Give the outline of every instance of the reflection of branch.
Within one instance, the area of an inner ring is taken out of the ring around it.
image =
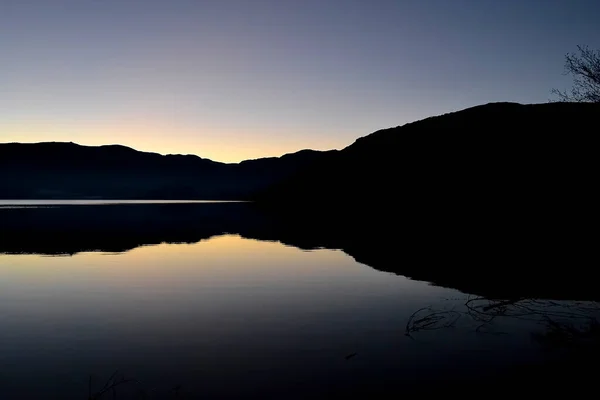
[[[596,350],[600,349],[600,323],[595,319],[591,319],[586,323],[578,327],[571,324],[563,323],[559,323],[548,318],[546,321],[547,325],[547,332],[533,335],[534,339],[542,344],[552,348],[567,348],[573,350],[577,350],[585,347],[586,350],[590,350],[590,346]]]
[[[126,379],[122,376],[118,376],[118,370],[116,370],[105,383],[103,387],[96,394],[92,394],[92,376],[89,377],[88,388],[89,396],[89,400],[97,400],[102,398],[107,393],[111,392],[114,398],[116,398],[116,387],[129,383],[133,383],[137,381],[130,379]]]
[[[441,311],[435,311],[430,307],[425,307],[414,312],[410,317],[406,325],[405,335],[411,337],[412,333],[424,330],[434,330],[451,327],[455,325],[456,321],[460,318],[461,314],[453,310]],[[424,316],[417,319],[417,316],[424,311],[429,311],[429,313]]]
[[[148,399],[148,392],[143,388],[138,380],[132,379],[127,379],[120,375],[117,369],[109,378],[101,389],[95,393],[93,393],[92,376],[90,375],[88,383],[88,400],[98,400],[106,398],[105,395],[110,395],[113,400],[117,399],[117,387],[128,384],[133,384],[137,385],[138,395],[136,398],[143,399]],[[179,399],[184,397],[183,393],[181,391],[182,387],[179,385],[171,389],[168,393],[168,398]],[[161,399],[167,398],[161,395]],[[154,389],[150,389],[151,393]]]
[[[593,338],[600,344],[600,324],[597,319],[600,314],[600,304],[593,302],[562,302],[524,298],[510,299],[491,299],[468,296],[461,309],[457,311],[455,306],[451,311],[435,310],[431,307],[421,308],[410,316],[406,325],[406,335],[410,336],[419,331],[453,327],[462,314],[478,324],[474,331],[478,333],[483,333],[485,328],[489,328],[497,318],[509,318],[538,323],[546,325],[548,331],[548,335],[552,334],[553,339],[561,338],[570,341]],[[534,338],[540,339],[539,335]]]

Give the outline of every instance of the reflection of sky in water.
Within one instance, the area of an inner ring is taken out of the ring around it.
[[[195,204],[218,203],[237,203],[243,201],[217,200],[0,200],[0,209],[38,208],[46,208],[58,206],[89,205],[115,205],[119,204],[123,205],[128,204],[132,205],[151,204]]]
[[[189,245],[161,245],[140,247],[122,254],[83,253],[65,257],[45,257],[33,255],[0,255],[0,377],[4,377],[0,392],[3,398],[25,393],[59,391],[63,398],[80,398],[87,389],[88,374],[108,375],[117,368],[139,379],[161,385],[180,384],[203,393],[221,395],[290,388],[310,390],[311,385],[339,387],[352,383],[396,384],[401,377],[457,371],[457,365],[466,370],[485,363],[506,361],[516,354],[526,358],[531,342],[527,327],[512,320],[499,327],[521,334],[505,335],[477,335],[464,318],[453,329],[425,330],[409,338],[403,334],[411,313],[425,306],[449,311],[465,302],[465,295],[373,269],[358,263],[341,251],[326,250],[304,251],[275,242],[263,242],[227,235]],[[349,361],[344,357],[356,353]]]

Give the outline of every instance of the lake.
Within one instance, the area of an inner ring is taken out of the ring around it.
[[[66,200],[0,200],[0,208],[38,207],[66,206],[85,205],[89,206],[92,205],[137,205],[160,204],[202,204],[225,203],[236,203],[241,201],[233,201],[199,200],[105,200],[101,199],[91,200],[74,200],[70,199]]]
[[[382,396],[450,389],[452,384],[473,386],[513,374],[522,367],[542,368],[576,354],[564,342],[585,346],[584,354],[597,347],[589,334],[598,315],[597,303],[582,290],[580,298],[570,298],[571,290],[541,299],[525,296],[489,299],[484,292],[471,293],[444,275],[439,286],[432,271],[431,281],[407,278],[393,268],[409,260],[400,243],[384,254],[366,237],[345,234],[328,225],[296,225],[242,203],[157,202],[96,204],[14,203],[0,210],[0,399],[84,399],[114,385],[116,398],[250,398],[327,398],[357,395]],[[109,389],[101,398],[113,398]]]

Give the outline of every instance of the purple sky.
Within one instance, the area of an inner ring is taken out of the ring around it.
[[[499,101],[537,103],[549,100],[552,87],[568,89],[571,79],[562,75],[565,53],[575,51],[578,44],[600,48],[600,0],[137,0],[0,0],[0,142],[70,141],[92,145],[118,143],[158,153],[192,153],[222,162],[277,155],[306,148],[325,149],[340,148],[373,131],[483,103]]]

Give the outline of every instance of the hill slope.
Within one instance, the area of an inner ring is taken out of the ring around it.
[[[386,202],[394,204],[409,203],[415,205],[477,207],[487,204],[523,205],[530,201],[545,201],[571,194],[586,192],[596,149],[594,127],[600,116],[600,105],[555,103],[534,105],[523,105],[511,103],[492,103],[380,131],[359,139],[353,144],[262,194],[258,199],[264,202],[289,202],[307,204],[325,203],[368,204]]]

